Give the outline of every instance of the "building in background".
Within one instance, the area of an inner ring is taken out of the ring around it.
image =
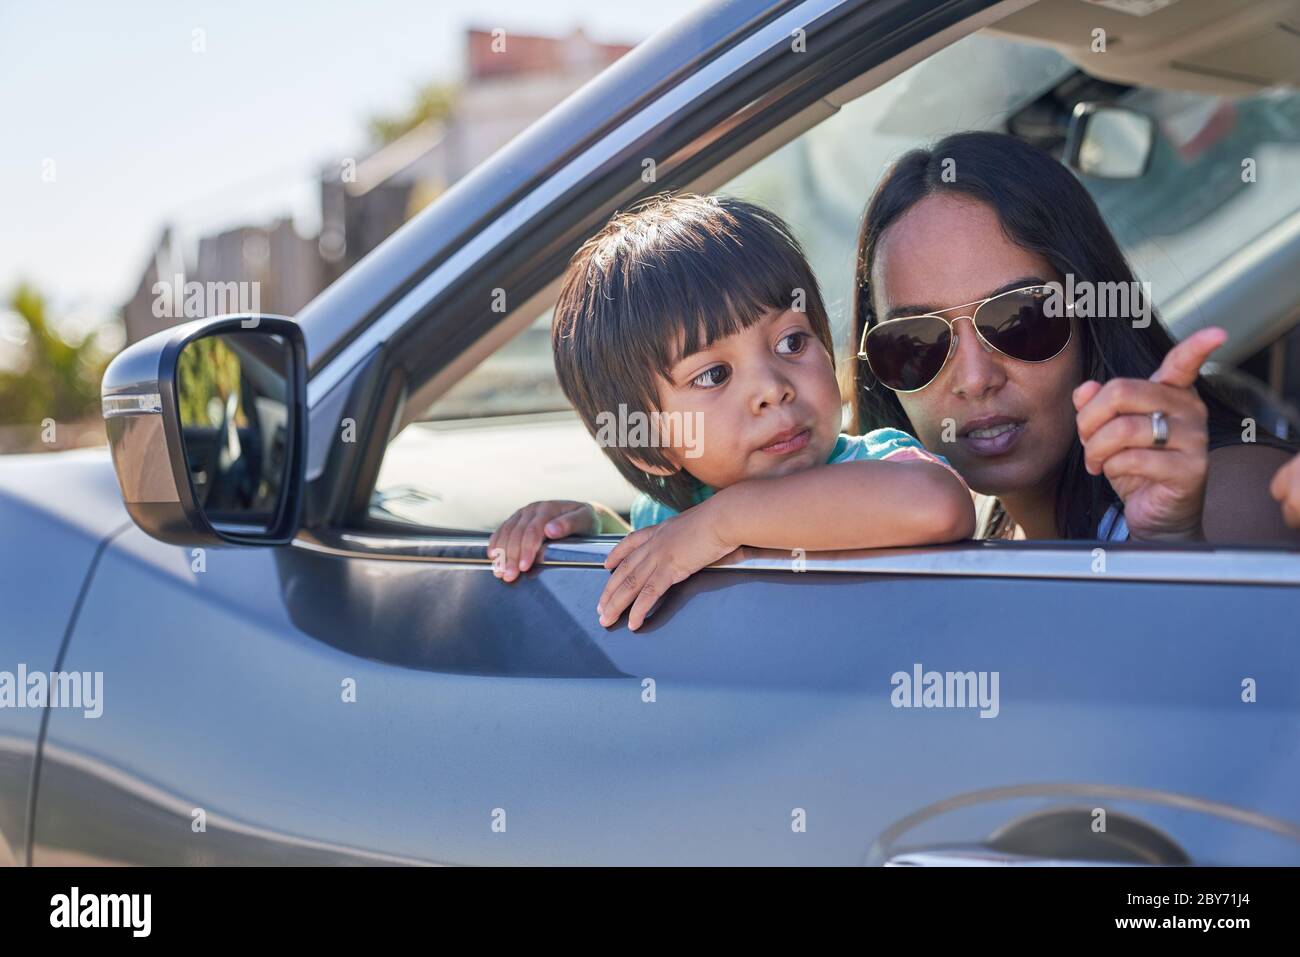
[[[200,239],[195,263],[188,265],[170,228],[165,228],[134,294],[123,310],[126,342],[133,342],[182,321],[226,312],[255,311],[293,315],[324,287],[324,268],[315,239],[299,237],[290,218],[283,218],[266,227],[240,227]],[[207,291],[201,296],[186,296],[186,290],[194,287]],[[159,282],[169,287],[160,291]]]
[[[124,307],[126,342],[134,342],[193,314],[157,316],[155,282],[213,283],[257,283],[259,310],[290,316],[436,197],[631,48],[628,44],[596,43],[579,30],[560,38],[471,29],[466,33],[467,73],[445,118],[426,121],[364,157],[343,159],[320,173],[321,229],[318,237],[300,237],[288,218],[269,226],[243,226],[200,240],[197,259],[188,266],[170,229],[165,229],[131,300]]]
[[[181,247],[170,226],[164,227],[134,292],[123,309],[126,343],[134,342],[174,323],[174,319],[160,319],[154,316],[155,284],[161,281],[168,281],[178,274],[183,276],[186,272],[184,258]]]

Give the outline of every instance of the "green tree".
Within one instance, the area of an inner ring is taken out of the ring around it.
[[[394,114],[373,116],[367,124],[369,135],[376,145],[387,145],[423,123],[432,120],[444,120],[450,116],[455,106],[457,90],[454,84],[432,82],[417,89],[412,104],[404,110]]]
[[[87,336],[77,343],[68,343],[50,326],[45,298],[29,284],[20,283],[11,295],[9,303],[12,310],[26,322],[29,330],[27,344],[29,362],[22,372],[0,372],[0,425],[36,425],[48,417],[60,422],[79,420],[98,411],[101,379],[108,359],[95,344],[93,336]]]
[[[214,398],[223,406],[231,395],[238,393],[241,381],[241,367],[239,358],[219,334],[193,341],[184,348],[178,358],[177,379],[182,426],[215,426],[221,421],[210,413],[209,405]],[[236,426],[248,425],[240,408],[235,417]]]

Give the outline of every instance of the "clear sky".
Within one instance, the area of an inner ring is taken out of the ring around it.
[[[164,222],[177,223],[185,236],[292,212],[303,231],[314,232],[318,193],[314,174],[321,165],[363,151],[368,116],[402,109],[414,88],[431,79],[455,79],[461,71],[464,30],[470,27],[560,35],[580,25],[596,40],[636,43],[689,12],[700,0],[615,3],[594,0],[372,0],[362,3],[297,0],[129,0],[123,3],[0,1],[0,297],[21,277],[37,283],[73,327],[85,327],[115,310],[131,294]],[[195,52],[196,30],[201,30],[206,52]]]

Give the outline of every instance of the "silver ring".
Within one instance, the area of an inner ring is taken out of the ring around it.
[[[1152,445],[1158,449],[1167,445],[1169,433],[1168,422],[1163,412],[1159,411],[1155,411],[1150,414],[1152,430]]]

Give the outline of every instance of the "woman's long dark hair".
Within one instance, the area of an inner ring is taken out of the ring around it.
[[[995,210],[1005,234],[1017,245],[1046,259],[1062,276],[1073,274],[1075,283],[1134,282],[1134,274],[1088,191],[1066,168],[1041,150],[1009,135],[987,132],[964,132],[948,136],[929,149],[915,149],[899,159],[876,190],[866,209],[859,233],[852,343],[855,352],[864,328],[875,321],[868,283],[880,235],[920,200],[935,193],[948,193],[978,200]],[[1084,377],[1102,382],[1114,377],[1149,378],[1175,343],[1152,310],[1153,321],[1141,329],[1126,321],[1080,321]],[[1106,478],[1086,473],[1082,445],[1076,439],[1062,468],[1056,498],[1057,534],[1066,539],[1094,538],[1104,510],[1119,501]],[[850,358],[856,422],[859,432],[887,426],[915,432],[894,392],[873,382],[865,360]],[[1211,448],[1240,440],[1242,415],[1202,376],[1195,385],[1207,407]]]

